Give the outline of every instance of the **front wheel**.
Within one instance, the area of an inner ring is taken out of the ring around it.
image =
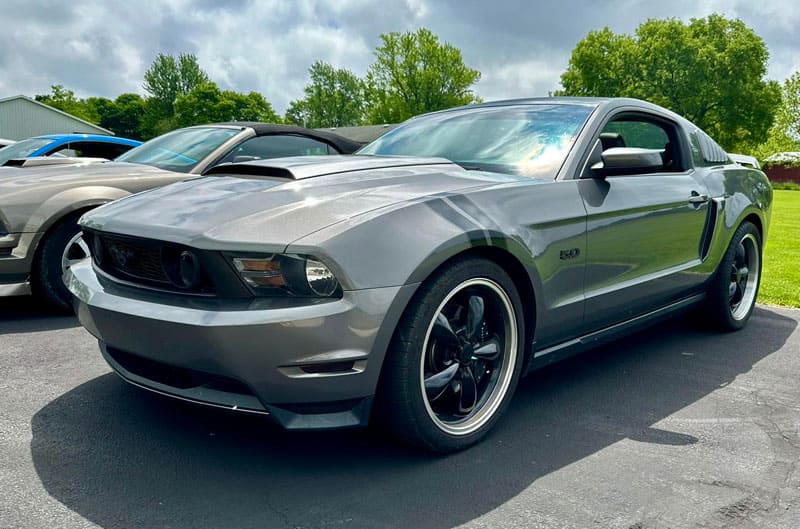
[[[737,229],[723,258],[708,292],[708,306],[710,315],[716,327],[724,331],[734,331],[743,328],[747,323],[754,309],[760,281],[762,251],[761,246],[761,235],[757,227],[747,220]]]
[[[71,310],[71,296],[63,280],[63,275],[74,263],[89,256],[89,248],[81,237],[81,232],[77,222],[80,215],[71,215],[61,221],[50,231],[42,242],[32,271],[32,284],[35,294],[45,301],[54,309],[65,312]]]
[[[401,321],[387,356],[378,393],[374,418],[385,426],[396,437],[410,444],[437,452],[450,452],[465,448],[481,440],[494,425],[508,405],[519,378],[524,356],[524,327],[521,301],[512,280],[502,268],[489,260],[469,259],[457,263],[438,273],[423,285]]]

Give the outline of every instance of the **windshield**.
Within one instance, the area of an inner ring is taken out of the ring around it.
[[[114,161],[144,164],[171,171],[187,173],[228,140],[242,131],[237,128],[201,127],[176,130],[155,138],[139,146],[116,158]]]
[[[580,130],[595,107],[581,104],[530,104],[524,105],[470,108],[433,114],[413,119],[384,135],[360,150],[357,154],[376,155],[393,155],[443,157],[466,168],[526,176],[536,176],[555,173],[560,167]]]
[[[0,165],[12,159],[23,158],[27,157],[32,153],[56,140],[48,138],[29,138],[10,145],[0,149]]]

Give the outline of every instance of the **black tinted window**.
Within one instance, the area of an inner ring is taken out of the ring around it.
[[[339,154],[327,144],[304,136],[288,135],[268,135],[249,139],[235,148],[218,163],[239,162],[257,159],[265,159],[294,156]]]
[[[127,145],[98,142],[79,142],[81,141],[62,145],[60,148],[49,154],[59,153],[65,156],[92,157],[103,158],[111,160],[130,150],[132,147]]]
[[[669,139],[666,133],[662,127],[646,121],[613,121],[605,127],[604,132],[618,134],[623,138],[626,147],[633,147],[651,149],[663,149]]]
[[[621,147],[629,147],[656,150],[660,151],[663,165],[660,171],[671,172],[679,172],[683,170],[683,166],[677,127],[670,122],[659,120],[637,114],[624,114],[607,123],[599,137],[604,151],[610,148]]]

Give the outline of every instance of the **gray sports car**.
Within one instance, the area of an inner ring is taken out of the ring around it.
[[[521,374],[681,310],[704,303],[707,318],[725,331],[743,328],[752,313],[759,285],[762,246],[769,226],[772,189],[762,172],[735,164],[713,140],[682,117],[641,100],[553,98],[486,103],[434,113],[410,120],[349,157],[300,157],[217,166],[206,176],[126,198],[87,213],[80,222],[93,257],[71,267],[66,276],[82,324],[98,338],[105,360],[129,383],[187,401],[269,416],[288,429],[319,429],[380,423],[399,439],[442,453],[463,448],[483,438],[504,412]]]
[[[304,154],[350,154],[362,145],[334,134],[291,126],[240,122],[191,127],[170,132],[129,151],[112,162],[75,165],[71,160],[62,160],[69,163],[26,169],[0,167],[0,297],[33,293],[57,308],[70,309],[70,296],[62,280],[63,273],[72,263],[87,255],[88,247],[78,238],[79,230],[76,221],[85,212],[99,205],[135,193],[195,176],[219,163]]]

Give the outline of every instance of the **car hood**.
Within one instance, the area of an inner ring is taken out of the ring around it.
[[[0,197],[6,197],[16,192],[25,191],[41,186],[62,186],[77,182],[83,184],[102,183],[119,178],[134,178],[138,176],[147,176],[155,174],[175,174],[155,167],[144,165],[119,162],[104,162],[78,165],[55,165],[24,169],[9,167],[0,167]]]
[[[232,175],[218,174],[181,182],[126,198],[94,210],[82,218],[82,226],[109,232],[169,241],[207,249],[249,251],[280,251],[293,241],[330,225],[379,208],[432,195],[451,193],[461,190],[517,180],[514,176],[465,170],[443,159],[395,158],[366,156],[332,157],[319,156],[280,159],[216,168],[215,172],[251,171],[256,174]]]

